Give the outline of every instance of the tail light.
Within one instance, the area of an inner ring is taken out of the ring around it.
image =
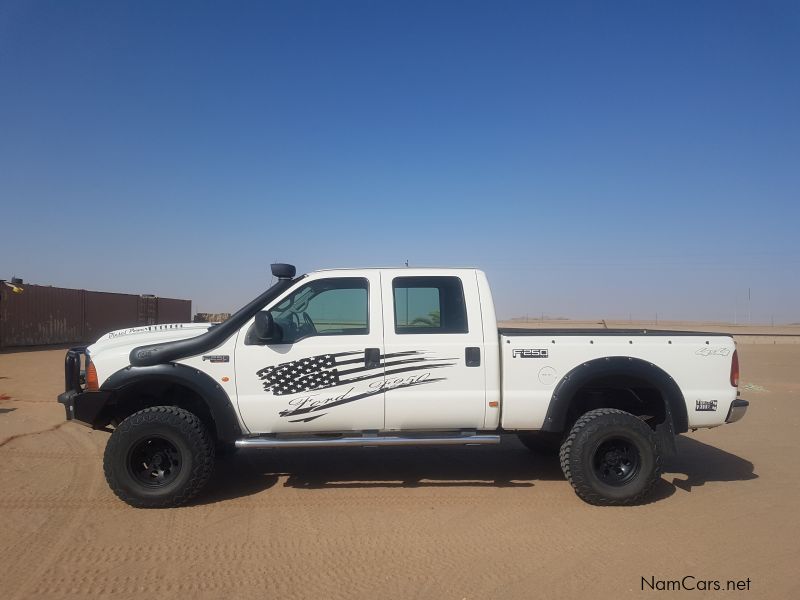
[[[86,390],[89,391],[95,391],[99,390],[99,385],[98,376],[94,364],[90,361],[88,361],[85,374]]]
[[[736,350],[735,350],[732,356],[731,368],[730,375],[730,382],[733,387],[738,387],[740,371],[739,368],[738,354]]]

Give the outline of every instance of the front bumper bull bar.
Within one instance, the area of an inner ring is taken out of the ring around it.
[[[104,391],[87,391],[83,388],[85,384],[84,375],[88,359],[86,347],[81,346],[68,349],[65,359],[65,392],[57,396],[57,401],[64,405],[67,420],[74,420],[91,427],[97,422],[97,418],[109,399],[110,392]]]

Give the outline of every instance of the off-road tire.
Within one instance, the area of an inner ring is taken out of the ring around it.
[[[631,505],[643,502],[651,492],[660,477],[662,465],[655,434],[647,424],[632,414],[617,409],[603,408],[587,412],[576,421],[562,445],[559,454],[561,467],[565,476],[581,499],[593,505]]]
[[[558,455],[563,438],[563,435],[559,433],[535,431],[537,432],[524,432],[517,434],[519,440],[527,449],[536,454],[551,456]]]
[[[104,470],[106,479],[113,492],[122,500],[132,506],[140,508],[164,508],[182,505],[192,499],[206,484],[213,470],[215,451],[214,444],[201,420],[191,412],[174,406],[158,406],[141,410],[122,421],[112,434],[107,444],[104,455]]]

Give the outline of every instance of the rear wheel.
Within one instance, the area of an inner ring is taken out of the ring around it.
[[[104,454],[104,469],[107,482],[116,495],[130,505],[143,508],[173,507],[183,504],[195,496],[205,485],[212,471],[214,462],[214,445],[205,427],[198,417],[189,411],[173,406],[159,406],[142,410],[123,420],[111,435]]]
[[[579,497],[594,505],[627,505],[640,503],[651,492],[661,473],[661,461],[654,432],[647,424],[632,414],[616,409],[598,409],[586,413],[577,420],[560,449],[560,461],[563,472]]]

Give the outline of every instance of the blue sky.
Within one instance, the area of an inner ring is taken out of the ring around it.
[[[753,321],[800,322],[800,5],[792,2],[186,2],[52,2],[0,0],[0,201],[3,226],[0,278],[15,274],[35,283],[191,298],[197,311],[234,310],[269,284],[268,264],[276,260],[294,262],[301,271],[338,266],[418,265],[477,266],[487,271],[501,317],[543,313],[554,316],[742,320],[751,287]]]

